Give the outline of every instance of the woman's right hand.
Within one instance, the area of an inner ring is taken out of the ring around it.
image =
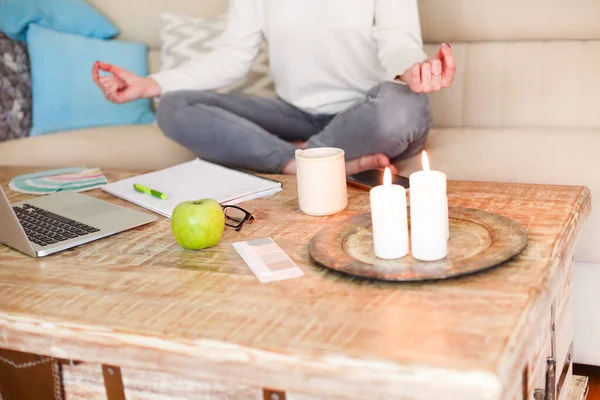
[[[157,97],[161,95],[161,88],[154,79],[146,77],[141,77],[133,73],[115,65],[97,61],[94,65],[92,71],[92,77],[94,81],[102,91],[107,99],[112,102],[120,104],[143,98]],[[113,75],[108,76],[100,76],[99,71],[104,71]]]

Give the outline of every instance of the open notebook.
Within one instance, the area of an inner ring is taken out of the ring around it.
[[[140,175],[103,186],[103,190],[113,195],[151,210],[170,218],[176,205],[184,201],[197,200],[205,198],[211,198],[223,204],[235,204],[273,194],[282,190],[282,183],[218,165],[198,159],[162,170],[146,174]],[[136,191],[133,186],[134,182],[162,192],[169,196],[167,200],[162,200]]]

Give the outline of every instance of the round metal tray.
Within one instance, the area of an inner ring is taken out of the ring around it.
[[[414,259],[411,255],[395,260],[383,260],[374,256],[370,214],[361,214],[322,229],[309,242],[309,253],[316,262],[331,269],[355,276],[390,281],[417,281],[445,279],[479,272],[496,266],[520,254],[527,245],[527,233],[524,227],[509,218],[481,210],[461,208],[449,208],[450,236],[448,246],[448,257],[438,261],[425,262]]]

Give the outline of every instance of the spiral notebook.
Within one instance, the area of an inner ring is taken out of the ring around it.
[[[235,204],[273,194],[282,190],[282,182],[261,177],[241,171],[228,168],[198,159],[162,170],[146,174],[140,175],[103,186],[103,190],[117,197],[121,198],[170,218],[175,207],[179,202],[211,198],[222,204]],[[168,200],[162,200],[149,195],[137,192],[133,187],[134,182],[162,192],[168,196]]]

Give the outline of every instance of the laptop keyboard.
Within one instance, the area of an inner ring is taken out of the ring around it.
[[[24,204],[19,207],[12,207],[30,241],[41,246],[49,245],[87,235],[99,231],[99,229],[64,217],[28,204]]]

